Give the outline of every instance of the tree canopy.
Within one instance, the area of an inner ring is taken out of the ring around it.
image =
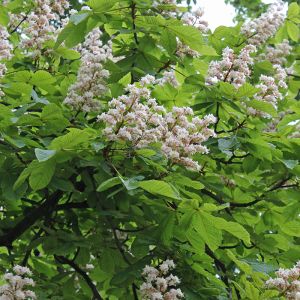
[[[205,19],[205,12],[171,0],[90,0],[84,3],[64,0],[3,0],[0,6],[0,271],[4,276],[0,282],[0,299],[107,299],[111,300],[146,299],[156,300],[243,299],[299,299],[299,264],[293,269],[273,273],[280,268],[292,268],[300,258],[299,182],[300,124],[300,54],[299,37],[300,7],[294,0],[285,14],[281,0],[263,8],[261,15],[232,27],[221,26],[211,32]]]

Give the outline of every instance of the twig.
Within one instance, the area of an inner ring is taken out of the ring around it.
[[[55,259],[62,264],[67,264],[74,269],[77,273],[81,275],[82,277],[86,282],[92,291],[93,295],[93,299],[102,300],[104,300],[103,299],[99,293],[96,286],[94,284],[91,279],[87,274],[87,273],[82,270],[75,262],[63,256],[60,256],[54,255]]]
[[[28,12],[23,18],[11,32],[10,30],[10,34],[12,34],[18,30],[18,29],[21,25],[28,17]]]
[[[136,16],[136,3],[134,2],[132,2],[131,7],[131,13],[132,21],[133,33],[135,42],[138,46],[139,43],[136,30],[136,26],[135,22]]]
[[[225,130],[215,131],[217,135],[218,134],[225,133],[229,133],[234,132],[243,127],[246,122],[246,120],[243,120],[242,122],[237,125],[239,126],[236,126],[236,127],[229,130]]]
[[[12,228],[8,229],[5,234],[0,236],[0,246],[11,246],[14,240],[18,238],[39,219],[45,216],[52,211],[52,210],[56,205],[64,193],[60,190],[55,192],[51,195],[39,206],[33,209],[19,222]]]

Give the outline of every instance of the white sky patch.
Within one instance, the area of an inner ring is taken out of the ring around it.
[[[203,8],[205,13],[204,14],[203,19],[207,21],[209,23],[209,27],[212,31],[219,26],[223,25],[226,26],[234,26],[233,18],[235,17],[235,10],[233,6],[228,4],[227,3],[226,5],[224,0],[197,0],[197,5],[196,3],[195,8],[199,7]],[[276,2],[276,0],[262,0],[262,2],[268,4]],[[286,11],[287,9],[287,3],[286,5]]]
[[[217,27],[222,25],[227,26],[233,26],[234,24],[233,19],[235,15],[235,10],[233,6],[231,5],[225,4],[224,0],[198,0],[196,6],[195,4],[195,8],[200,7],[204,9],[204,12],[203,19],[207,21],[211,30],[213,30]]]

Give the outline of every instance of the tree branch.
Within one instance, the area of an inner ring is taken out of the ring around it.
[[[12,34],[17,31],[17,30],[20,26],[28,17],[28,12],[16,26],[13,30],[10,31],[10,34]]]
[[[20,237],[20,236],[38,220],[43,217],[49,214],[53,210],[55,206],[63,195],[63,191],[56,191],[51,195],[39,206],[33,209],[19,222],[12,228],[9,228],[6,233],[0,236],[0,246],[11,247],[13,241]]]
[[[99,293],[96,286],[94,284],[91,279],[87,274],[87,273],[82,270],[76,263],[69,259],[63,256],[60,256],[54,255],[55,259],[60,263],[63,264],[67,264],[74,269],[77,273],[81,275],[82,277],[86,282],[92,291],[93,295],[93,299],[102,300],[104,300],[103,299]]]
[[[215,130],[216,134],[227,133],[235,132],[237,130],[243,127],[246,122],[246,120],[243,120],[240,124],[239,122],[237,127],[236,125],[236,127],[229,130],[224,130],[216,131]]]
[[[136,16],[136,3],[134,2],[132,2],[131,7],[131,13],[132,21],[133,33],[135,42],[138,46],[139,43],[136,30],[136,26],[135,22]]]

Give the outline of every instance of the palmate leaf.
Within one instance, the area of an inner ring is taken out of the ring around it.
[[[201,236],[201,238],[209,247],[212,251],[216,250],[221,244],[222,240],[222,234],[221,230],[217,229],[212,221],[211,216],[208,214],[204,212],[198,212],[193,215],[193,227],[197,233]]]
[[[244,227],[236,222],[234,222],[226,221],[225,219],[212,216],[210,216],[211,218],[211,220],[216,227],[217,228],[221,230],[226,231],[232,235],[243,241],[247,244],[251,244],[250,237],[249,233],[248,233]]]
[[[49,147],[49,148],[54,150],[67,149],[72,149],[77,147],[81,144],[86,143],[90,138],[90,134],[88,131],[75,128],[70,128],[68,133],[62,136],[55,138],[51,143]]]
[[[157,180],[146,180],[148,181],[143,181],[139,182],[139,186],[146,191],[154,195],[163,196],[174,199],[180,199],[180,197],[178,193],[171,185],[166,182]]]
[[[120,184],[122,183],[121,179],[118,177],[113,177],[115,178],[111,178],[103,182],[98,186],[97,190],[98,192],[102,192],[110,188]]]
[[[34,190],[39,190],[46,187],[50,182],[55,171],[55,165],[54,161],[50,160],[47,161],[38,163],[37,163],[33,169],[32,170],[29,177],[29,183],[30,187]]]
[[[35,154],[39,162],[47,161],[48,160],[56,154],[56,150],[48,150],[40,149],[36,148],[35,150]]]
[[[190,47],[194,50],[198,51],[201,53],[203,42],[202,36],[198,29],[194,27],[190,26],[178,25],[172,25],[167,27],[169,31],[177,36],[184,43]],[[215,55],[215,53],[213,53],[213,47],[211,50],[212,54],[210,55]]]

